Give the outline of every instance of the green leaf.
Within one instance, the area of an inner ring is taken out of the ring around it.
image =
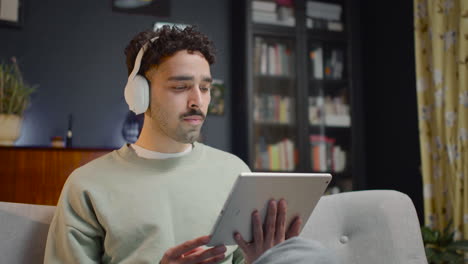
[[[463,255],[457,253],[446,251],[447,252],[443,252],[440,256],[441,261],[442,259],[442,263],[447,263],[454,264],[463,263]]]
[[[459,240],[461,241],[457,241],[450,243],[447,247],[446,246],[447,250],[455,251],[453,250],[468,251],[468,240]]]
[[[430,263],[440,264],[444,264],[444,260],[443,260],[441,252],[440,252],[437,254],[432,255],[432,257],[430,261],[429,259]]]
[[[425,250],[426,256],[429,262],[433,262],[434,260],[435,255],[436,255],[439,253],[435,250],[437,249],[431,248],[427,248],[426,246]]]
[[[450,243],[452,242],[455,234],[455,232],[450,232],[451,229],[453,224],[453,220],[451,218],[441,234],[439,241],[440,242],[438,242],[441,247],[445,247]]]
[[[453,233],[445,234],[441,237],[439,241],[439,245],[442,247],[446,247],[449,244],[453,242],[453,237],[454,239],[455,232],[451,232]]]
[[[433,244],[437,243],[438,237],[438,231],[435,231],[429,228],[430,227],[423,226],[421,229],[423,240],[425,244],[429,243]]]
[[[427,258],[429,263],[440,264],[445,264],[446,262],[446,257],[444,257],[445,252],[438,248],[434,248],[429,247],[425,248]]]
[[[451,219],[450,219],[443,231],[443,235],[444,235],[448,234],[453,224],[453,220]]]
[[[29,100],[31,95],[38,87],[28,85],[23,79],[22,74],[16,61],[16,59],[12,59],[13,63],[11,65],[3,63],[4,62],[0,63],[0,113],[11,114],[16,114],[21,115],[24,111],[28,105]]]

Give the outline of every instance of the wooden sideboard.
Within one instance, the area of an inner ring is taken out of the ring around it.
[[[56,205],[62,188],[67,178],[73,170],[96,158],[108,153],[113,149],[96,149],[50,148],[18,147],[0,147],[0,201],[11,202],[35,204],[52,205]]]

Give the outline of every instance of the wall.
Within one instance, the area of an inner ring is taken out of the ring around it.
[[[68,113],[75,115],[74,134],[74,144],[80,147],[117,147],[122,144],[121,127],[128,109],[123,99],[123,89],[126,79],[123,49],[136,32],[153,27],[155,21],[196,24],[215,41],[218,51],[218,62],[212,69],[213,77],[223,79],[230,84],[230,13],[228,0],[204,0],[202,6],[199,1],[183,0],[171,0],[172,9],[170,18],[135,16],[111,12],[110,1],[95,1],[91,0],[71,1],[48,0],[40,1],[25,0],[25,25],[20,29],[0,27],[0,59],[5,60],[13,55],[19,58],[26,78],[29,82],[40,86],[25,117],[25,122],[18,145],[48,145],[50,136],[65,135]],[[414,68],[413,10],[412,1],[403,0],[386,2],[364,0],[354,1],[360,8],[361,16],[363,91],[365,134],[366,183],[363,187],[370,189],[380,188],[401,190],[412,198],[421,218],[422,214],[422,200],[416,96]],[[230,100],[226,100],[226,114],[221,117],[211,116],[205,125],[204,132],[207,144],[230,151]],[[230,98],[229,91],[225,98]]]
[[[365,132],[367,176],[366,189],[394,189],[408,194],[415,204],[421,221],[423,217],[422,184],[420,169],[420,161],[415,72],[414,38],[413,25],[413,1],[404,0],[392,1],[381,1],[361,0],[361,7],[363,89],[365,120]]]
[[[115,148],[124,144],[121,128],[128,109],[123,97],[123,90],[127,77],[123,50],[131,38],[138,32],[152,28],[155,22],[165,22],[195,24],[214,41],[218,50],[217,62],[212,68],[212,77],[224,80],[229,91],[230,76],[229,45],[229,9],[228,0],[204,0],[202,6],[199,1],[183,0],[171,0],[171,16],[167,18],[119,13],[112,12],[110,1],[99,1],[91,0],[69,1],[50,0],[38,1],[25,0],[25,23],[21,29],[0,27],[0,60],[8,60],[12,55],[18,58],[26,80],[30,83],[40,85],[25,116],[21,137],[15,144],[25,146],[47,146],[52,136],[65,136],[68,114],[74,114],[74,147],[96,147]],[[224,116],[210,116],[207,121],[203,130],[205,142],[211,146],[230,151],[230,100],[226,100],[226,112]]]

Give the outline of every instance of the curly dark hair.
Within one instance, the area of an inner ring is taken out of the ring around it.
[[[191,54],[195,51],[201,52],[211,66],[215,61],[215,48],[213,42],[204,34],[198,31],[195,26],[188,26],[183,29],[176,26],[170,26],[166,25],[155,31],[149,30],[138,33],[130,42],[125,49],[124,52],[126,56],[126,62],[129,76],[133,69],[135,60],[138,53],[142,46],[147,43],[153,38],[158,37],[154,42],[149,44],[143,56],[140,68],[138,74],[142,75],[153,65],[159,64],[162,58],[173,55],[175,53],[181,50],[188,50]]]

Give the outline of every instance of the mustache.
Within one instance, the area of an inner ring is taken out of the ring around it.
[[[193,116],[197,115],[202,117],[202,118],[204,121],[206,117],[204,113],[197,109],[191,109],[190,111],[181,115],[181,119],[182,119],[189,116]]]

